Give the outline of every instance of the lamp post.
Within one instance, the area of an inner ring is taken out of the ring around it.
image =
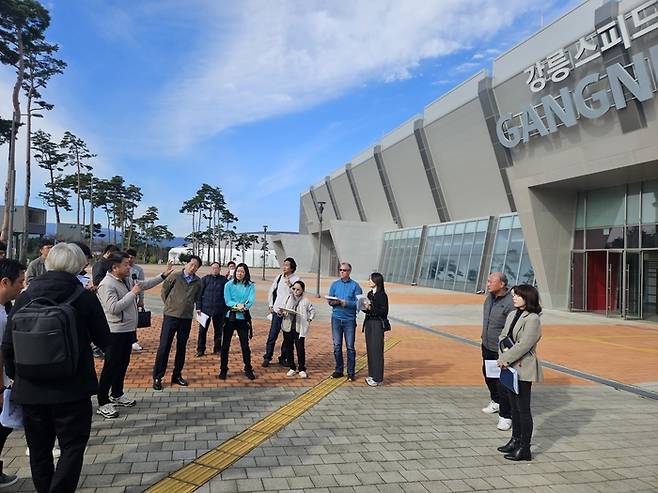
[[[267,230],[268,226],[267,225],[263,225],[263,230],[264,234],[263,239],[263,247],[262,245],[263,253],[263,259],[262,276],[262,280],[265,280],[265,265],[266,261],[267,243],[267,239],[266,241],[267,235]]]
[[[321,271],[322,249],[322,229],[323,217],[324,205],[327,203],[323,201],[318,201],[317,206],[318,204],[319,226],[319,247],[318,260],[317,281],[316,290],[318,299],[320,296],[320,279]]]

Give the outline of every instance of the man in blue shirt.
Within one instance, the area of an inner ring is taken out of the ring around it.
[[[347,366],[348,380],[354,381],[355,375],[355,361],[356,357],[355,346],[355,341],[357,306],[357,295],[362,294],[362,290],[357,282],[350,278],[352,267],[349,263],[344,262],[340,264],[339,272],[340,278],[332,283],[329,292],[328,303],[333,307],[331,320],[335,362],[337,363],[331,378],[340,378],[344,376],[343,372],[344,368],[342,348],[342,341],[344,336],[347,352]]]

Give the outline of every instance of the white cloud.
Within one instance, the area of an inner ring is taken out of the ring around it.
[[[529,11],[538,8],[525,1],[479,0],[411,0],[400,2],[395,0],[338,2],[283,0],[275,2],[252,0],[241,3],[243,11],[230,14],[228,21],[221,2],[208,8],[217,10],[205,27],[203,47],[190,54],[188,66],[181,68],[181,76],[172,81],[160,97],[154,132],[160,142],[171,151],[182,151],[197,141],[214,135],[230,127],[304,109],[336,97],[347,90],[374,81],[393,81],[411,77],[415,68],[424,60],[454,53],[465,47],[487,39]]]

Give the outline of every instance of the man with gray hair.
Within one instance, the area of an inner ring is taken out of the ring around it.
[[[514,310],[511,293],[508,287],[508,278],[501,272],[493,272],[487,278],[487,295],[484,303],[483,314],[482,347],[481,345],[483,361],[482,371],[485,381],[490,393],[490,403],[482,411],[488,414],[500,413],[497,429],[503,431],[510,430],[512,423],[510,406],[500,389],[500,379],[488,377],[486,373],[486,360],[498,360],[498,340],[509,313]]]

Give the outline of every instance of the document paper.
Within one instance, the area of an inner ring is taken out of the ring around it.
[[[497,365],[497,360],[484,360],[486,377],[489,378],[500,378],[500,369]]]

